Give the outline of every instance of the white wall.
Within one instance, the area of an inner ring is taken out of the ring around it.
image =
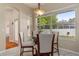
[[[31,29],[30,25],[31,27],[30,21],[32,20],[31,17],[31,16],[21,13],[20,24],[20,31],[24,33],[24,41],[26,41],[30,39],[31,33]]]
[[[19,14],[20,26],[19,28],[21,29],[18,31],[23,32],[24,32],[24,41],[27,41],[29,37],[27,36],[31,36],[32,27],[30,26],[33,26],[31,22],[32,22],[32,16],[33,18],[32,13],[33,10],[31,8],[27,7],[27,5],[22,4],[18,4],[14,3],[16,4],[7,4],[10,6],[17,9],[20,15]],[[27,27],[29,24],[29,29],[27,29]],[[29,22],[28,23],[28,21],[29,21]],[[28,34],[29,33],[31,34]]]
[[[53,30],[48,29],[44,29],[43,33],[48,33],[52,31],[52,32],[55,31],[59,32],[59,34],[60,36],[75,36],[76,34],[76,29],[51,29]],[[70,32],[70,34],[68,35],[67,34],[67,32]]]
[[[10,6],[17,9],[19,13],[20,26],[20,27],[19,31],[22,32],[24,32],[24,41],[27,41],[28,40],[28,36],[32,36],[31,35],[32,26],[31,28],[32,24],[31,25],[32,20],[32,9],[23,4],[7,4]],[[27,29],[27,27],[29,24],[29,29]],[[28,34],[29,32],[30,34]],[[29,21],[29,22],[28,23],[28,21]]]
[[[31,22],[32,18],[31,17],[32,16],[32,9],[23,4],[0,4],[0,10],[1,10],[2,8],[5,10],[7,8],[8,9],[8,7],[10,7],[13,8],[14,10],[17,10],[17,12],[19,12],[19,15],[13,12],[14,14],[11,15],[11,13],[10,14],[8,14],[7,13],[5,14],[5,12],[4,11],[0,11],[0,51],[5,50],[5,43],[6,43],[6,39],[5,38],[6,38],[6,31],[5,31],[6,24],[8,21],[10,21],[15,19],[15,17],[18,17],[18,19],[23,23],[20,24],[20,29],[18,30],[23,31],[25,33],[25,39],[27,41],[27,37],[26,36],[27,35],[27,31],[26,30],[27,27],[26,26],[27,25],[27,20],[30,20]],[[7,19],[6,17],[9,16]],[[7,15],[6,17],[4,16]],[[10,16],[12,16],[11,18]],[[25,22],[25,24],[23,22]],[[12,17],[14,17],[12,18]],[[24,17],[26,17],[24,18]],[[7,20],[7,22],[6,21]],[[31,25],[30,25],[31,26]],[[31,28],[31,27],[30,27]],[[14,31],[14,30],[13,30]],[[31,30],[30,31],[31,31]],[[14,34],[13,34],[14,35]]]
[[[1,9],[0,11],[0,51],[5,49],[5,24],[4,13]]]
[[[18,14],[19,12],[14,9],[10,7],[10,8],[6,8],[6,9],[4,9],[4,12],[5,12],[5,21],[7,21],[5,22],[5,27],[7,29],[6,31],[6,36],[10,36],[11,37],[11,39],[14,39],[15,40],[15,36],[18,36],[18,33],[17,32],[15,32],[15,23],[16,23],[16,21],[20,20],[18,19]],[[16,28],[18,32],[18,27]],[[17,35],[15,35],[17,33]],[[7,28],[8,28],[8,29]],[[17,39],[18,39],[18,38]]]
[[[75,36],[76,32],[76,30],[74,29],[55,29],[53,30],[52,28],[52,31],[58,31],[60,36],[69,36]],[[67,32],[70,32],[70,34],[68,35],[67,34]]]

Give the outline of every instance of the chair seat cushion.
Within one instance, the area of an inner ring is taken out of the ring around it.
[[[33,42],[23,42],[22,45],[25,46],[33,46]]]

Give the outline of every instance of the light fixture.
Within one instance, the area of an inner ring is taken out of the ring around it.
[[[40,3],[38,3],[38,8],[37,8],[33,11],[38,15],[43,15],[45,11],[40,8]]]

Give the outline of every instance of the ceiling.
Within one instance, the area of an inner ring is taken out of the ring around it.
[[[43,10],[48,11],[59,9],[65,7],[66,7],[73,4],[74,3],[41,3],[41,9],[45,9]],[[37,8],[38,6],[38,4],[36,3],[25,3],[28,7],[33,8]]]

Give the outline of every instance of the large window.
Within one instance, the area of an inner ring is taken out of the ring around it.
[[[65,31],[65,34],[64,35],[68,34],[66,33],[69,32],[73,35],[75,35],[75,11],[68,11],[66,12],[60,13],[49,16],[42,16],[38,18],[38,27],[40,31],[45,31],[45,32],[49,30],[50,32],[50,30],[54,31],[58,31],[64,33],[61,31]],[[63,35],[63,34],[62,33],[62,35]]]

